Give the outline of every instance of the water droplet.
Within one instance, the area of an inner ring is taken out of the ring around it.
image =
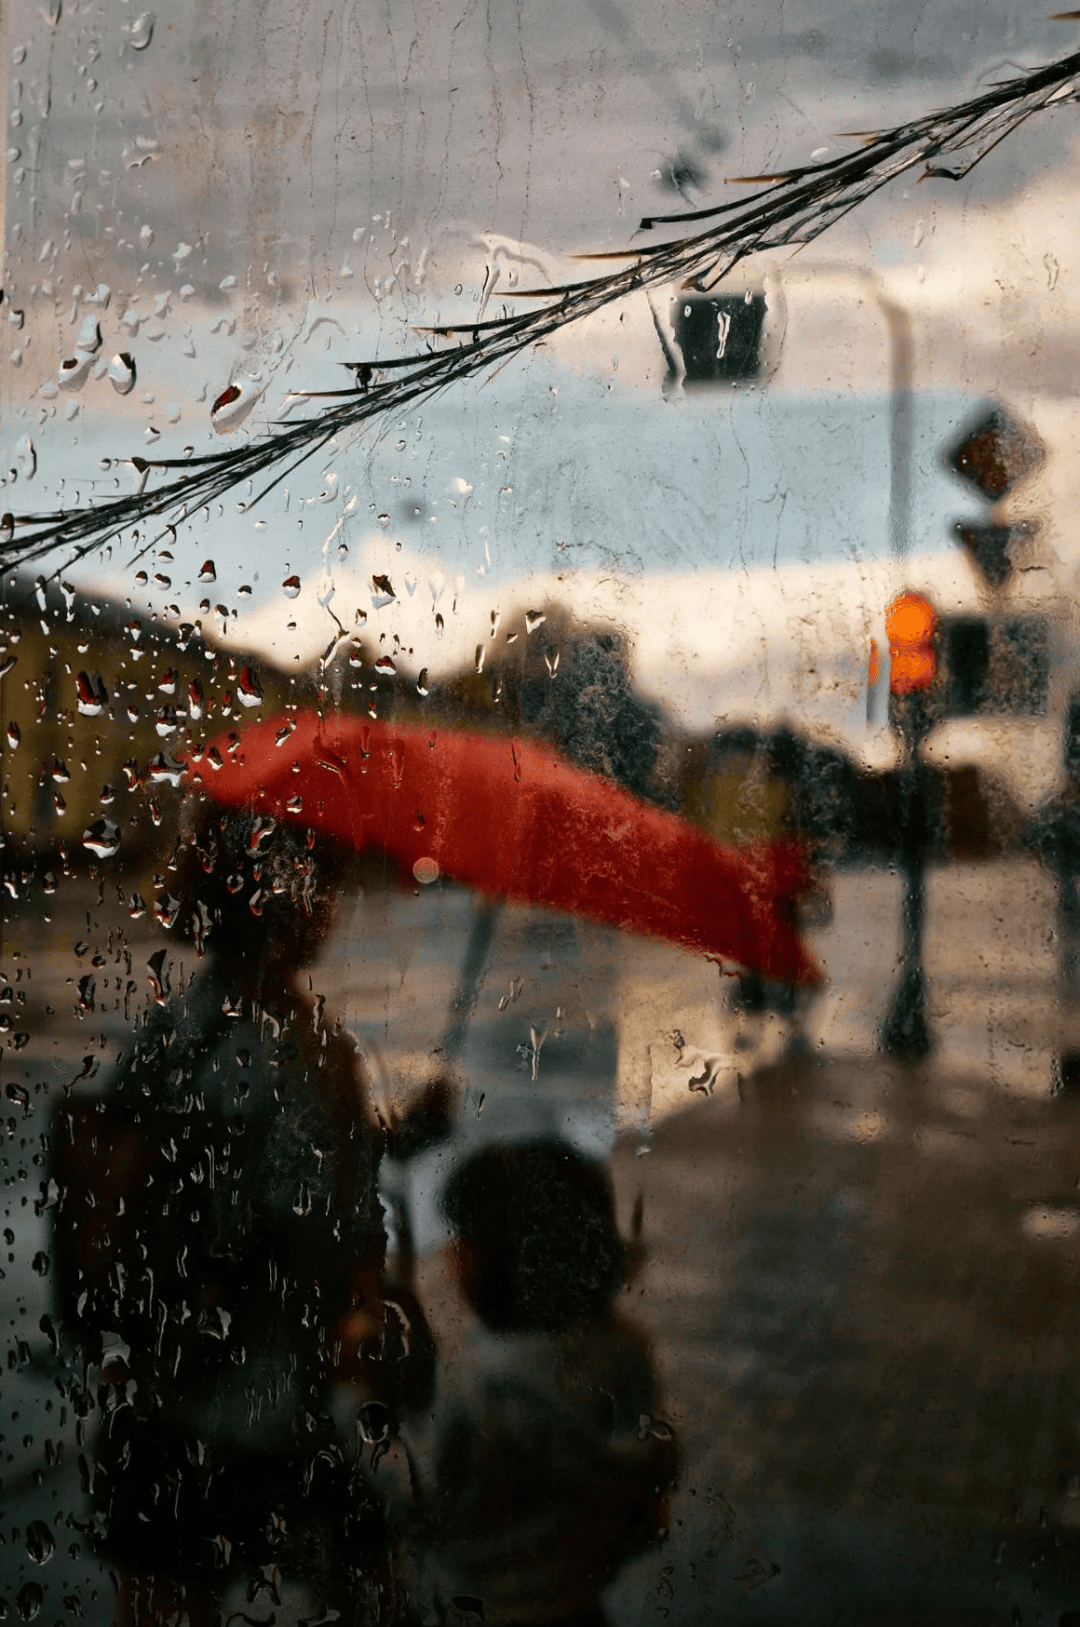
[[[213,560],[206,560],[202,565],[199,572],[198,580],[203,583],[211,583],[216,581],[216,568]]]
[[[150,44],[153,34],[156,18],[153,13],[147,12],[137,17],[126,29],[129,42],[134,50],[143,50]]]
[[[39,1276],[47,1275],[50,1263],[48,1254],[39,1250],[34,1255],[32,1261],[32,1270]],[[27,1531],[27,1546],[30,1547],[30,1531]],[[36,1563],[44,1563],[44,1559],[35,1561]]]
[[[286,597],[294,599],[298,596],[301,590],[301,581],[298,575],[294,574],[287,577],[282,584],[282,589]]]
[[[102,336],[100,326],[96,316],[88,315],[82,320],[76,340],[76,350],[94,356],[102,346]]]
[[[167,783],[173,786],[178,786],[186,771],[186,765],[177,762],[163,753],[159,754],[153,758],[148,766],[148,775],[151,782],[157,784]]]
[[[121,395],[127,395],[135,387],[137,375],[135,360],[129,352],[118,352],[110,360],[107,367],[107,375],[114,389]]]
[[[272,818],[263,818],[259,817],[256,821],[249,840],[248,849],[250,855],[255,856],[264,850],[277,825],[277,821]]]
[[[543,624],[546,619],[545,613],[535,610],[530,610],[525,612],[525,622],[526,632],[530,633]]]
[[[362,1440],[367,1444],[376,1446],[389,1440],[392,1428],[392,1416],[388,1407],[383,1402],[371,1401],[364,1404],[359,1410],[357,1418],[357,1428]]]
[[[416,685],[417,691],[421,696],[426,696],[429,694],[428,679],[428,670],[425,666],[421,671],[418,677]]]
[[[374,668],[377,673],[382,676],[392,676],[396,674],[396,668],[392,660],[387,656],[381,656],[374,663]]]
[[[263,703],[263,693],[261,683],[256,673],[249,666],[244,666],[241,671],[237,683],[237,694],[242,705],[249,708],[259,706]]]
[[[77,354],[62,361],[58,370],[57,381],[61,389],[68,391],[76,391],[82,388],[86,381],[93,363],[92,356],[85,354]]]
[[[260,387],[252,381],[232,381],[216,398],[211,409],[211,420],[214,427],[219,433],[228,433],[239,426],[248,415],[261,393]]]
[[[22,1620],[28,1622],[34,1619],[39,1613],[44,1604],[45,1596],[43,1588],[37,1582],[28,1582],[20,1590],[16,1597],[16,1607]],[[56,0],[56,10],[59,14],[59,4]]]
[[[117,826],[104,817],[91,824],[83,834],[82,841],[84,846],[98,857],[107,858],[115,854],[120,844],[120,832]]]
[[[29,1109],[29,1094],[25,1087],[9,1082],[5,1089],[5,1094],[8,1100],[23,1108],[24,1112]]]
[[[9,748],[13,751],[18,748],[21,741],[21,732],[18,725],[13,722],[9,722],[6,729],[7,741]]]
[[[433,883],[439,878],[440,870],[437,861],[427,855],[418,859],[413,866],[413,876],[422,885],[429,885]]]
[[[78,712],[83,716],[92,717],[100,716],[105,710],[108,704],[108,695],[101,673],[80,671],[76,678]]]

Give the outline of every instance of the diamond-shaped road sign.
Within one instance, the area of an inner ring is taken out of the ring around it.
[[[1004,408],[997,405],[965,432],[963,439],[946,454],[946,465],[967,481],[989,502],[996,503],[1041,465],[1046,449],[1037,434],[1029,427],[1019,424]],[[1032,522],[1004,525],[988,522],[957,522],[953,530],[989,586],[997,589],[1006,586],[1014,568],[1011,545],[1033,534],[1035,527]]]

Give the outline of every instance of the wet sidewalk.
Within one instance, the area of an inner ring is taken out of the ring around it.
[[[988,876],[949,875],[930,945],[937,1056],[917,1071],[889,1066],[871,1048],[889,986],[888,877],[846,878],[830,936],[834,1003],[817,1018],[823,1042],[814,1059],[751,1071],[751,1057],[725,1053],[708,1097],[687,1086],[694,1070],[666,1064],[676,1020],[704,1055],[724,1039],[714,969],[629,944],[620,977],[649,1000],[641,1054],[687,1105],[619,1141],[614,1163],[622,1227],[629,1236],[639,1207],[645,1261],[625,1296],[626,1312],[649,1332],[684,1459],[667,1543],[624,1573],[611,1601],[615,1627],[891,1622],[1055,1623],[1080,1600],[1080,1099],[1047,1095],[1055,988],[1043,904],[1018,866],[1007,897],[992,898]],[[10,1606],[27,1581],[44,1588],[43,1620],[111,1622],[112,1586],[77,1525],[87,1512],[71,1371],[52,1357],[39,1319],[50,1307],[47,1217],[33,1213],[44,1171],[45,1083],[58,1095],[91,1062],[105,1074],[130,1029],[124,1001],[145,1002],[148,956],[167,944],[179,979],[178,949],[141,920],[111,939],[112,916],[82,888],[47,938],[31,911],[9,924],[7,950],[21,949],[34,974],[15,983],[20,1020],[34,1040],[7,1057],[7,1082],[28,1090],[28,1109],[11,1104],[4,1225],[13,1231],[8,1246],[0,1595]],[[382,1041],[397,1074],[424,1077],[457,986],[471,902],[451,896],[423,906],[452,913],[433,935],[418,916],[408,941],[395,939],[395,903],[382,942],[367,911],[357,946],[318,974],[332,1004]],[[485,1000],[527,1037],[532,984],[516,999],[528,956],[503,947]],[[959,1063],[979,1012],[987,1033],[1005,1036],[984,1067]],[[44,1566],[29,1560],[25,1537],[36,1519],[49,1525],[55,1550]],[[97,978],[96,1010],[77,1008],[84,976]],[[1010,1008],[1003,1012],[993,979],[1011,966]],[[986,894],[985,922],[965,908],[977,880]],[[566,954],[549,955],[564,996]],[[1022,1062],[997,1065],[1007,1037]]]
[[[646,1259],[625,1295],[625,1311],[649,1333],[684,1460],[666,1542],[633,1564],[616,1583],[610,1609],[616,1627],[841,1623],[1054,1624],[1080,1605],[1080,1102],[1023,1100],[937,1072],[830,1060],[772,1068],[665,1121],[645,1144],[622,1141],[614,1163],[623,1227],[629,1233],[639,1208]],[[33,1316],[18,1317],[34,1358],[9,1374],[10,1447],[23,1443],[5,1473],[0,1595],[11,1603],[27,1581],[43,1586],[50,1619],[109,1623],[113,1588],[75,1523],[85,1515],[77,1421],[64,1401],[71,1373],[49,1357]],[[28,1564],[25,1538],[34,1519],[52,1530],[56,1552],[44,1567]]]
[[[667,1548],[619,1584],[619,1621],[1051,1623],[1080,1602],[1080,1102],[1022,1099],[929,1067],[911,1072],[876,1060],[804,1062],[773,1068],[666,1121],[644,1147],[624,1143],[615,1165],[625,1221],[638,1207],[649,1257],[626,1302],[651,1335],[685,1464]]]

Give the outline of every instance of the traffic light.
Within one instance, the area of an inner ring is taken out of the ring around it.
[[[924,595],[909,591],[900,595],[889,607],[886,614],[886,630],[889,642],[890,664],[890,693],[895,697],[923,692],[930,688],[937,674],[937,659],[934,640],[939,618],[933,606]]]

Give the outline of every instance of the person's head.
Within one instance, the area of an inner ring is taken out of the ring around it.
[[[161,924],[192,938],[201,953],[206,946],[225,955],[253,957],[263,964],[284,959],[299,967],[313,959],[326,936],[345,875],[345,858],[335,843],[304,828],[247,812],[223,811],[208,800],[191,797],[182,811],[179,833],[155,910]]]
[[[452,1232],[457,1276],[466,1297],[485,1326],[497,1333],[552,1332],[603,1314],[624,1281],[624,1250],[617,1229],[612,1188],[606,1170],[558,1139],[491,1145],[468,1157],[451,1175],[439,1204]]]

